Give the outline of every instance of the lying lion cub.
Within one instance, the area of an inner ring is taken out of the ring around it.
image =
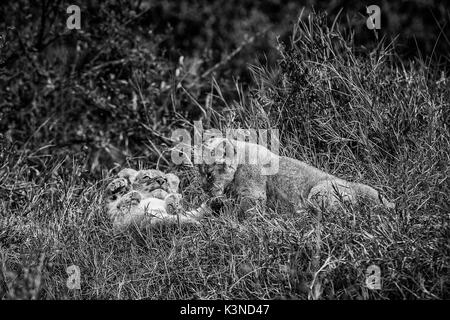
[[[175,175],[170,173],[166,174],[158,170],[144,170],[138,171],[131,169],[123,169],[113,181],[107,186],[106,193],[106,203],[107,211],[113,223],[113,228],[117,230],[122,230],[131,226],[135,226],[141,228],[151,227],[160,224],[173,224],[198,223],[191,215],[184,213],[180,202],[181,196],[178,192],[179,178]]]
[[[268,199],[284,202],[291,205],[297,213],[309,206],[313,206],[329,210],[336,210],[344,203],[356,204],[365,200],[375,204],[379,204],[389,208],[395,208],[394,204],[390,202],[372,187],[359,183],[349,182],[322,171],[296,159],[277,155],[261,145],[241,141],[222,138],[211,138],[205,144],[206,150],[221,150],[220,154],[225,154],[224,158],[216,160],[213,164],[201,164],[200,169],[205,187],[213,199],[222,197],[226,193],[231,193],[238,199],[241,213],[245,212],[259,204],[265,205]],[[267,174],[269,166],[275,166],[277,170],[272,174]],[[200,215],[205,206],[197,210]],[[216,202],[212,201],[210,206],[214,208]],[[253,164],[248,163],[253,159]]]

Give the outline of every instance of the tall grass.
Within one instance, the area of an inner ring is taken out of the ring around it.
[[[399,61],[390,54],[389,46],[380,46],[371,52],[355,52],[351,41],[337,24],[330,28],[319,14],[297,20],[290,41],[279,46],[280,62],[278,68],[250,66],[254,80],[251,91],[237,85],[238,99],[231,101],[221,92],[221,83],[215,82],[207,92],[199,90],[196,95],[178,95],[174,90],[168,96],[174,105],[195,104],[197,97],[209,95],[206,104],[199,104],[204,110],[203,120],[211,126],[225,128],[231,124],[236,127],[278,128],[281,133],[282,153],[302,160],[350,180],[368,183],[382,190],[397,206],[395,210],[368,207],[348,208],[338,213],[310,211],[301,216],[280,209],[263,212],[238,222],[232,202],[218,217],[209,217],[198,227],[166,227],[143,233],[136,230],[114,236],[102,202],[102,192],[113,171],[102,170],[102,179],[96,179],[85,169],[87,154],[82,150],[65,154],[53,154],[51,144],[16,144],[2,138],[0,157],[0,259],[0,298],[65,299],[186,299],[190,298],[213,299],[432,299],[449,298],[449,172],[450,142],[449,123],[450,91],[446,74],[428,68],[424,63]],[[181,177],[186,207],[195,207],[204,200],[197,171],[191,168],[175,168]],[[374,264],[381,268],[381,290],[369,290],[365,283],[367,267]],[[81,290],[68,290],[66,267],[77,264],[81,272]],[[149,128],[144,118],[131,119],[124,117],[121,123],[130,130],[140,127],[157,133],[163,122]],[[151,159],[134,161],[133,165],[152,166],[161,154],[154,154]],[[177,120],[166,124],[168,128],[188,123],[190,119],[178,114]],[[152,97],[137,85],[140,102]],[[121,133],[107,131],[106,135],[111,138]]]

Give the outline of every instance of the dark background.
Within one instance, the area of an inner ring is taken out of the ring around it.
[[[367,52],[380,45],[387,47],[395,39],[391,58],[395,61],[415,60],[436,70],[437,77],[446,70],[449,63],[450,38],[449,8],[443,1],[292,1],[270,0],[258,1],[242,0],[220,1],[82,1],[72,2],[55,0],[23,1],[3,1],[0,10],[0,30],[4,38],[0,58],[0,129],[3,139],[19,148],[50,145],[56,154],[74,153],[87,160],[86,171],[98,172],[100,162],[109,167],[115,163],[121,163],[133,156],[154,160],[155,151],[140,148],[149,138],[157,145],[168,145],[163,137],[168,136],[173,128],[199,118],[202,114],[196,103],[204,105],[207,94],[212,88],[212,76],[218,82],[225,99],[236,98],[236,81],[245,88],[252,82],[248,66],[261,64],[269,68],[275,68],[280,57],[276,48],[280,43],[288,46],[292,24],[303,9],[303,18],[313,11],[327,14],[326,18],[330,24],[337,18],[340,30],[352,39],[352,47],[355,52]],[[366,28],[366,5],[376,4],[381,7],[381,29],[375,32]],[[66,29],[67,8],[72,3],[81,7],[81,30]],[[143,99],[132,96],[137,86],[147,89]],[[187,91],[176,86],[181,81]],[[136,99],[143,106],[137,109]]]

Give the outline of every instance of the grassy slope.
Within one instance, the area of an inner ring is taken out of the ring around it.
[[[103,180],[95,180],[85,173],[85,159],[82,153],[67,156],[53,155],[50,147],[42,148],[2,144],[0,168],[1,225],[0,232],[0,297],[7,298],[175,299],[194,298],[319,298],[327,299],[449,298],[449,215],[448,211],[450,139],[448,125],[450,101],[448,84],[422,65],[393,65],[383,48],[370,55],[355,56],[337,30],[330,30],[314,17],[311,24],[297,24],[290,48],[280,48],[282,60],[278,71],[254,67],[255,87],[253,94],[232,105],[229,112],[240,126],[276,127],[282,132],[283,152],[351,180],[365,182],[382,189],[397,205],[395,212],[377,208],[349,208],[338,214],[310,212],[303,216],[271,211],[237,222],[232,205],[220,217],[208,218],[201,227],[170,227],[140,235],[135,232],[114,236],[102,205],[101,192],[111,175],[107,173]],[[193,207],[202,201],[195,170],[181,170],[187,203]],[[373,263],[381,267],[382,290],[370,291],[365,286],[365,269]],[[81,273],[81,290],[68,290],[66,268],[73,264],[79,266]]]

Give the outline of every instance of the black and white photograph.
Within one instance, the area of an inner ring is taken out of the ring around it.
[[[144,300],[150,303],[164,300],[168,318],[275,317],[283,303],[317,300],[450,300],[450,2],[434,0],[373,1],[311,0],[34,0],[2,0],[0,4],[0,300]]]

